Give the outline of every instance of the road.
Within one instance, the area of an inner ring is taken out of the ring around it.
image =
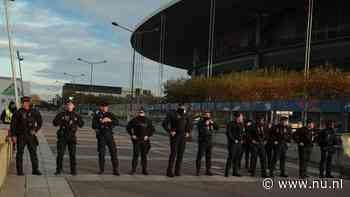
[[[239,196],[243,197],[258,196],[293,196],[297,195],[304,196],[326,196],[331,195],[344,196],[350,194],[350,190],[347,186],[349,181],[343,180],[342,185],[342,189],[282,189],[277,188],[279,179],[274,179],[275,187],[269,190],[264,189],[262,185],[263,179],[249,176],[246,169],[242,170],[243,177],[238,178],[234,177],[227,178],[223,177],[224,168],[226,160],[226,149],[222,146],[215,147],[213,151],[213,171],[215,176],[209,177],[204,175],[199,177],[195,176],[195,159],[197,148],[197,144],[191,141],[187,144],[183,168],[183,176],[175,178],[167,178],[165,175],[169,151],[169,141],[167,136],[157,134],[152,137],[152,148],[149,155],[149,176],[144,176],[140,174],[140,167],[137,175],[129,176],[131,162],[132,150],[132,145],[129,138],[124,128],[120,127],[116,128],[115,142],[117,142],[121,177],[113,177],[109,157],[107,157],[105,175],[97,175],[98,169],[97,151],[95,134],[89,127],[89,122],[84,128],[79,130],[78,135],[77,155],[78,175],[76,176],[64,175],[57,177],[53,175],[55,167],[56,143],[56,129],[49,124],[53,118],[53,114],[45,114],[45,122],[40,139],[41,145],[40,144],[41,167],[46,176],[38,178],[28,175],[24,178],[24,196],[51,196],[90,197],[101,196],[99,197],[120,196],[134,197],[147,196],[191,196],[196,197],[215,196]],[[4,188],[4,191],[0,192],[0,196],[11,197],[10,193],[14,188],[13,184],[20,183],[22,179],[14,175],[10,175],[8,183]],[[291,177],[297,177],[297,166],[292,163],[288,163],[288,172]],[[67,152],[64,163],[64,171],[69,173],[69,160]],[[312,176],[317,176],[317,169],[310,169]],[[44,192],[38,189],[47,187]],[[27,173],[30,173],[27,162]],[[317,178],[311,178],[310,181],[317,180]],[[63,196],[61,190],[65,191]],[[23,195],[12,195],[14,197]]]

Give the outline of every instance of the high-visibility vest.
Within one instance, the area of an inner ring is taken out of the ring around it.
[[[11,122],[11,121],[13,114],[8,107],[5,109],[5,122],[4,120],[5,123],[10,124]]]

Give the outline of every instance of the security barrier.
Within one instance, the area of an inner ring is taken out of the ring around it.
[[[8,140],[8,131],[4,129],[0,129],[0,189],[5,181],[9,169],[10,163],[12,156],[12,146],[11,144]]]

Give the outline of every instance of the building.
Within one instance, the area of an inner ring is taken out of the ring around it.
[[[94,86],[83,84],[76,84],[66,83],[68,84],[64,84],[62,91],[63,97],[64,98],[72,94],[83,94],[87,95],[104,96],[122,97],[126,97],[131,94],[131,93],[130,89],[121,87],[106,86],[102,86],[92,85]],[[142,95],[151,95],[151,91],[149,90],[142,90]],[[140,95],[141,90],[137,88],[136,90],[135,88],[135,95]]]
[[[215,0],[215,13],[213,37],[213,75],[237,71],[273,66],[279,66],[289,69],[303,69],[305,60],[305,38],[307,26],[308,6],[308,0],[271,0],[267,1],[257,0],[237,0],[223,1]],[[210,13],[212,0],[203,0],[199,1],[193,0],[175,0],[161,8],[140,23],[133,34],[131,41],[136,50],[144,56],[158,62],[168,65],[188,70],[190,74],[199,75],[207,73]],[[346,0],[317,0],[314,4],[313,26],[311,60],[311,65],[334,65],[342,69],[350,69],[350,60],[348,53],[350,46],[350,1]],[[136,33],[145,32],[156,28],[162,30],[150,33]],[[163,47],[159,46],[160,41],[164,41]],[[142,40],[142,44],[138,44],[140,40]]]
[[[131,44],[139,53],[148,58],[166,65],[188,70],[189,74],[193,76],[200,75],[206,75],[208,62],[213,62],[213,76],[233,72],[270,67],[280,67],[286,69],[300,70],[304,68],[307,25],[309,10],[308,0],[231,0],[227,1],[213,0],[173,0],[167,5],[161,8],[142,21],[136,28],[131,39]],[[350,70],[350,58],[348,54],[350,47],[350,0],[315,0],[313,12],[313,28],[310,67],[321,65],[333,65],[343,70]],[[260,111],[267,114],[269,112],[290,114],[293,121],[301,120],[303,108],[299,106],[301,101],[282,101],[278,103],[265,102],[260,105],[272,107],[261,108],[257,105],[246,103],[230,103],[222,104],[223,108],[217,110],[234,110],[255,112]],[[310,104],[308,116],[320,122],[329,119],[338,120],[343,127],[347,129],[350,121],[348,107],[348,101],[321,101],[317,103]],[[158,28],[160,31],[151,31]]]
[[[14,101],[15,99],[15,92],[14,85],[12,79],[13,78],[5,77],[0,77],[0,109],[4,109],[2,108],[7,105],[11,100]],[[25,96],[27,96],[31,94],[31,86],[30,82],[23,81],[23,92]],[[21,86],[21,80],[19,79],[17,79],[17,84],[18,94],[20,98],[21,96],[22,91]]]

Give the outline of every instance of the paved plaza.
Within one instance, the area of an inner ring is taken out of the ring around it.
[[[204,175],[199,177],[195,176],[195,159],[197,147],[196,142],[188,142],[186,149],[186,153],[184,157],[183,176],[175,178],[167,178],[165,175],[169,151],[168,142],[168,137],[161,134],[156,134],[152,139],[152,147],[149,157],[149,176],[144,176],[140,174],[140,167],[137,175],[128,175],[131,163],[132,145],[129,138],[124,128],[120,127],[116,129],[115,139],[118,145],[118,152],[121,177],[113,176],[109,157],[107,157],[105,175],[97,175],[98,170],[97,151],[95,134],[89,127],[89,121],[87,121],[85,127],[79,131],[78,136],[77,156],[78,170],[78,176],[73,176],[69,175],[69,156],[65,155],[64,170],[67,175],[55,176],[56,134],[56,129],[49,124],[53,118],[52,114],[45,114],[45,123],[41,133],[38,136],[40,143],[38,152],[40,157],[40,168],[44,175],[39,177],[30,175],[31,168],[28,156],[26,154],[25,163],[25,171],[28,175],[21,177],[16,177],[14,168],[12,167],[10,174],[0,194],[1,197],[87,197],[131,196],[133,197],[148,196],[198,196],[202,197],[209,196],[236,196],[240,197],[261,196],[293,196],[297,195],[306,196],[326,196],[330,195],[345,196],[350,191],[346,185],[350,183],[346,180],[342,181],[342,189],[278,189],[277,181],[280,179],[275,179],[275,188],[268,190],[264,189],[262,185],[263,179],[248,176],[246,168],[242,170],[243,177],[238,178],[234,177],[225,178],[223,175],[226,158],[226,149],[222,146],[216,146],[213,151],[213,172],[215,176],[209,177]],[[288,170],[290,177],[297,177],[298,168],[295,163],[287,163]],[[318,172],[317,168],[310,168],[310,175],[317,176]]]

